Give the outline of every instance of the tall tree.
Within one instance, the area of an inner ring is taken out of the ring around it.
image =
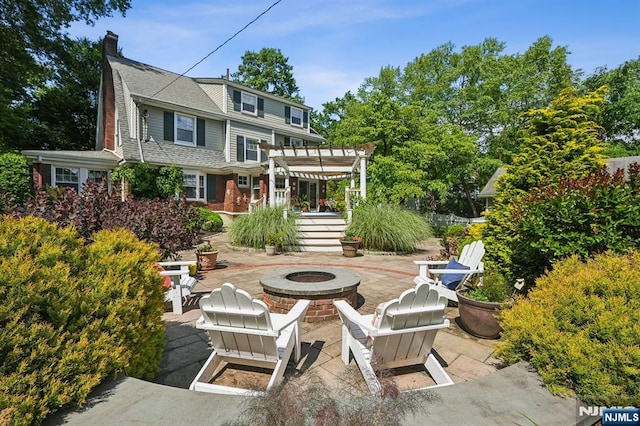
[[[237,72],[233,73],[231,77],[235,81],[256,89],[298,102],[302,103],[305,99],[300,96],[298,87],[295,79],[293,75],[293,68],[288,62],[288,57],[285,57],[279,49],[275,48],[264,48],[257,52],[247,51],[242,57],[242,64],[239,65]]]
[[[60,0],[45,1],[31,0],[0,0],[0,149],[22,148],[29,138],[31,125],[29,115],[35,90],[45,84],[50,77],[49,70],[55,69],[65,51],[69,37],[65,30],[72,22],[83,21],[91,25],[99,18],[109,16],[116,11],[122,14],[130,7],[130,0],[99,0],[95,1],[73,0],[66,1]]]
[[[599,69],[592,75],[585,79],[584,84],[586,90],[592,91],[603,85],[609,85],[609,92],[602,113],[601,125],[603,126],[605,139],[618,148],[618,153],[612,156],[635,155],[640,155],[640,59],[628,61],[616,68],[609,70],[605,67]]]
[[[68,41],[66,50],[61,58],[61,62],[51,77],[48,84],[34,92],[32,116],[34,126],[32,136],[25,146],[27,148],[65,149],[72,150],[92,150],[95,146],[97,103],[100,81],[101,53],[101,41],[94,42],[85,39],[74,41]]]
[[[518,133],[519,141],[523,148],[519,154],[515,156],[512,165],[507,166],[505,174],[498,180],[495,202],[487,216],[487,223],[483,232],[487,247],[492,249],[487,252],[488,260],[494,262],[504,273],[510,273],[514,257],[519,255],[512,250],[519,245],[521,236],[518,226],[521,219],[516,212],[520,203],[532,190],[543,185],[552,187],[564,179],[578,179],[596,171],[605,165],[605,143],[601,140],[602,128],[598,123],[606,92],[606,86],[583,96],[578,96],[576,89],[564,89],[548,108],[534,109],[527,113]]]

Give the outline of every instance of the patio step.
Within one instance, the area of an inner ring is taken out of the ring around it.
[[[296,218],[299,231],[298,234],[298,247],[300,251],[309,252],[339,252],[343,250],[338,239],[344,232],[347,225],[342,215],[326,213],[305,213]]]

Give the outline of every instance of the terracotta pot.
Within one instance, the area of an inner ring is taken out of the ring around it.
[[[357,251],[359,247],[360,241],[342,241],[341,239],[341,243],[343,251],[343,255],[346,257],[355,257],[357,253]]]
[[[217,257],[220,250],[209,252],[196,252],[197,261],[199,270],[206,271],[215,269],[217,261]]]
[[[477,337],[489,339],[498,339],[502,330],[496,316],[503,303],[489,302],[483,302],[466,297],[463,292],[457,291],[460,320],[464,329],[471,334]]]

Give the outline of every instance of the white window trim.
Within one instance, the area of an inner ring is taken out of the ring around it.
[[[54,187],[58,187],[58,182],[56,178],[56,169],[78,169],[78,193],[82,193],[84,184],[88,181],[89,171],[96,171],[105,172],[107,177],[107,181],[110,186],[110,174],[108,170],[90,169],[72,166],[67,166],[59,164],[60,165],[51,165],[51,185]],[[69,182],[61,182],[64,183],[71,183]]]
[[[197,118],[191,115],[177,112],[174,112],[174,144],[179,145],[193,147],[197,146]],[[184,141],[178,140],[178,116],[189,118],[193,119],[193,142]]]
[[[194,175],[196,183],[195,192],[196,197],[194,198],[187,197],[186,199],[190,201],[202,201],[206,200],[206,177],[203,182],[204,196],[202,199],[200,196],[200,177],[205,175],[197,171],[191,170],[183,170],[183,177],[187,175]]]
[[[243,188],[247,188],[249,187],[249,183],[251,179],[252,178],[248,175],[238,175],[238,187]],[[243,178],[247,181],[243,184],[240,183],[240,178]]]
[[[304,123],[304,113],[302,109],[295,107],[290,107],[290,121],[292,126],[299,127],[303,127]],[[298,111],[300,114],[300,124],[294,123],[293,119],[294,115],[294,111]]]
[[[257,116],[258,110],[258,96],[254,94],[247,92],[241,91],[241,100],[240,98],[241,107],[240,109],[241,113],[250,115]],[[252,112],[244,109],[244,103],[243,99],[244,95],[252,97],[254,100],[253,104],[254,106],[254,111]]]
[[[245,149],[244,156],[245,162],[254,163],[259,163],[261,157],[260,140],[261,139],[252,137],[244,136],[244,151]],[[250,159],[248,159],[248,145],[251,141],[255,141],[256,160]]]

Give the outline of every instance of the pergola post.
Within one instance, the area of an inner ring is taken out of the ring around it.
[[[270,157],[269,160],[268,184],[269,186],[269,207],[275,207],[275,193],[276,189],[275,170],[275,161],[273,157]]]
[[[360,160],[360,194],[363,199],[366,199],[366,157],[362,156]]]

